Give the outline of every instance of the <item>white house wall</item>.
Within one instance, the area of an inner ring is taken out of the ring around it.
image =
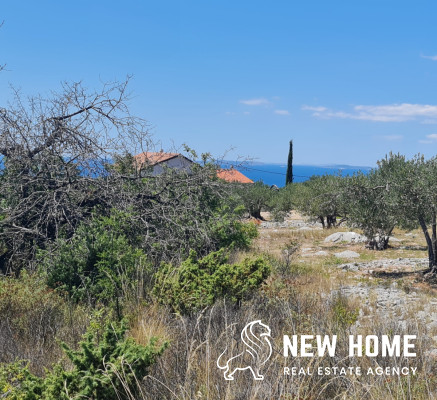
[[[169,168],[187,172],[187,173],[191,172],[192,162],[185,158],[180,156],[178,156],[169,160],[159,163],[154,166],[152,171],[152,175],[155,176],[163,173],[165,169]]]

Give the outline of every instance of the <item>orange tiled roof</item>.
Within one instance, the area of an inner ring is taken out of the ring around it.
[[[153,165],[161,163],[176,157],[180,155],[179,153],[168,153],[164,152],[160,151],[162,152],[144,152],[134,156],[135,161],[140,165],[144,164]]]
[[[248,178],[236,169],[222,169],[217,171],[217,174],[218,178],[222,179],[228,182],[247,183],[255,183],[250,179]]]

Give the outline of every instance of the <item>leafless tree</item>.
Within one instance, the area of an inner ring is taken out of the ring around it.
[[[70,237],[79,223],[86,221],[96,209],[105,214],[115,207],[132,215],[132,228],[142,235],[141,244],[151,255],[158,254],[166,260],[197,247],[205,251],[215,246],[211,231],[220,217],[216,211],[223,187],[215,178],[214,165],[201,168],[194,164],[191,173],[169,171],[157,177],[147,176],[143,171],[147,166],[134,166],[131,155],[147,150],[152,144],[147,121],[130,115],[128,105],[127,80],[121,83],[104,84],[101,91],[89,91],[80,83],[64,84],[60,92],[52,94],[50,98],[34,97],[24,101],[18,91],[14,91],[14,101],[6,108],[0,108],[0,153],[2,160],[0,175],[0,267],[5,273],[34,260],[37,248],[46,248],[59,237]]]

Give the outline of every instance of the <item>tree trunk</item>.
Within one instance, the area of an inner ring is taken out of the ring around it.
[[[389,237],[387,236],[379,236],[378,238],[374,238],[369,241],[365,247],[371,250],[375,250],[379,251],[386,250],[388,247]]]
[[[430,236],[423,216],[419,216],[419,223],[421,227],[425,237],[427,245],[428,250],[429,268],[432,272],[434,265],[435,267],[435,255],[433,246],[433,242]]]
[[[378,239],[376,247],[376,250],[386,250],[388,247],[389,240],[389,236],[380,236]]]
[[[437,277],[437,259],[436,261],[437,255],[437,229],[436,214],[437,213],[433,212],[432,219],[432,237],[431,242],[432,240],[433,261],[432,265],[430,265],[430,270],[429,274],[433,277]]]
[[[322,224],[323,229],[325,229],[325,224],[324,217],[323,216],[319,216],[319,218]]]
[[[261,210],[254,210],[256,211],[252,211],[250,214],[253,218],[264,221],[264,219],[261,215]]]
[[[434,257],[433,262],[433,266],[437,265],[436,264],[436,260],[435,260],[437,252],[437,237],[436,230],[437,232],[436,224],[436,215],[437,214],[433,213],[432,218],[432,248]]]
[[[337,224],[338,227],[343,223],[347,221],[349,219],[346,217],[342,217],[338,223]]]
[[[327,228],[330,229],[331,227],[335,227],[336,225],[336,216],[332,215],[328,215],[327,218]]]
[[[366,244],[366,248],[368,248],[372,250],[376,250],[380,251],[382,250],[386,250],[388,247],[390,236],[394,228],[394,225],[389,231],[384,234],[379,233],[378,235],[374,235],[373,233],[365,232],[365,233],[368,238],[373,238],[369,240],[370,241]]]

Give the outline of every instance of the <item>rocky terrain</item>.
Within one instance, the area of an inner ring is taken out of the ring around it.
[[[303,265],[310,265],[314,268],[328,268],[330,285],[320,290],[325,290],[322,296],[342,295],[356,304],[359,311],[357,327],[371,319],[384,318],[392,320],[401,328],[405,329],[412,324],[422,326],[422,339],[432,344],[426,354],[437,361],[437,287],[423,281],[421,272],[427,268],[428,262],[421,232],[396,232],[394,237],[390,238],[390,249],[383,251],[373,251],[365,248],[366,237],[346,226],[330,230],[323,230],[321,224],[292,212],[283,222],[269,221],[270,216],[267,212],[266,219],[260,225],[260,240],[267,243],[261,249],[277,254],[285,249],[290,241],[300,243],[300,251],[296,258],[297,262]]]

